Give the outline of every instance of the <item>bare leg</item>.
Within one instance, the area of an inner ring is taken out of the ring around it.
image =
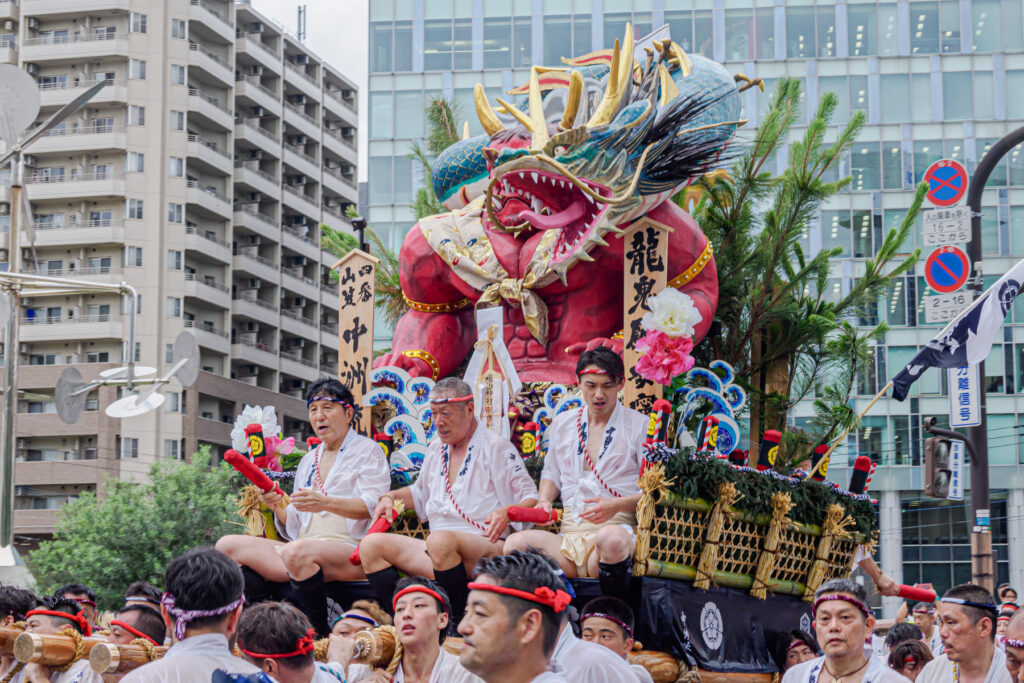
[[[363,571],[369,573],[382,570],[392,566],[409,575],[417,575],[433,578],[433,566],[426,552],[427,547],[424,541],[402,535],[390,533],[378,533],[365,536],[360,545],[360,553]]]
[[[306,579],[314,575],[319,569],[323,570],[325,581],[350,581],[363,580],[365,576],[362,569],[351,564],[348,559],[354,549],[352,545],[338,541],[311,539],[303,539],[286,543],[281,551],[281,557],[290,577],[296,580]]]
[[[220,538],[216,544],[216,549],[222,552],[239,564],[249,567],[255,571],[266,580],[276,582],[285,582],[289,580],[285,565],[275,548],[286,545],[279,541],[245,535],[230,535]]]
[[[426,548],[433,566],[435,570],[449,569],[461,563],[465,567],[467,572],[471,572],[481,557],[488,554],[500,555],[503,551],[504,542],[491,543],[485,536],[456,531],[437,531],[431,533],[426,542]]]
[[[562,537],[551,532],[533,529],[512,534],[505,542],[503,553],[507,554],[515,550],[524,551],[528,548],[535,548],[556,561],[568,578],[577,578],[576,565],[561,553]]]

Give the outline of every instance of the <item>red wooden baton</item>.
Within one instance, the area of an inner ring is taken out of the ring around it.
[[[511,522],[527,522],[537,524],[550,524],[559,521],[560,517],[560,511],[556,509],[552,509],[550,513],[545,512],[542,508],[515,506],[510,506],[506,514]]]
[[[224,455],[224,460],[251,482],[261,489],[265,493],[274,490],[282,495],[283,493],[278,484],[274,482],[250,460],[236,450],[232,449],[228,449]]]
[[[380,517],[372,524],[367,533],[367,535],[375,533],[379,533],[386,532],[391,526],[397,518],[398,514],[396,510],[392,509],[390,515],[390,520],[386,517]],[[361,563],[358,545],[349,558],[349,562],[354,566],[359,566]]]
[[[900,585],[899,590],[897,595],[902,598],[907,600],[919,602],[933,603],[937,599],[937,594],[933,590],[907,585]]]

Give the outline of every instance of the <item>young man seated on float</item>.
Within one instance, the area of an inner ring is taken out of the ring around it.
[[[218,541],[217,548],[242,565],[246,581],[245,593],[248,604],[253,604],[271,598],[266,582],[291,582],[300,595],[307,615],[318,633],[326,637],[329,633],[325,581],[363,580],[363,571],[349,562],[349,557],[369,527],[371,513],[379,498],[390,489],[390,467],[379,445],[351,429],[353,414],[353,397],[349,388],[333,378],[323,378],[311,384],[306,391],[309,422],[322,443],[304,456],[297,467],[294,490],[287,506],[281,505],[283,496],[273,491],[261,495],[261,501],[275,512],[275,527],[285,542],[243,535],[225,536]]]
[[[70,630],[80,636],[92,636],[91,625],[82,607],[73,600],[61,597],[44,598],[42,606],[26,612],[26,632],[44,635],[56,635]],[[102,683],[102,677],[92,671],[87,658],[75,662],[65,671],[59,672],[39,663],[28,663],[20,673],[21,679],[16,676],[12,680],[27,683]]]
[[[537,499],[537,489],[515,447],[506,439],[481,425],[474,416],[472,389],[457,377],[439,380],[430,393],[430,405],[439,438],[429,445],[417,479],[412,485],[382,495],[373,515],[374,519],[391,512],[396,501],[401,501],[407,510],[414,510],[421,521],[429,523],[430,533],[426,541],[392,533],[370,534],[360,544],[362,566],[382,605],[389,604],[401,571],[407,574],[433,577],[446,591],[451,601],[451,619],[459,619],[465,607],[467,574],[483,555],[502,553],[504,534],[509,525],[507,510],[510,505],[533,506]]]
[[[617,395],[624,385],[624,366],[620,356],[605,346],[581,354],[576,367],[584,405],[581,409],[567,411],[556,417],[547,430],[549,444],[541,480],[538,507],[550,512],[554,500],[561,494],[564,507],[561,535],[537,529],[512,534],[505,545],[505,552],[534,547],[554,558],[568,577],[599,577],[603,594],[626,598],[630,588],[636,519],[635,510],[641,496],[637,483],[643,459],[648,417],[619,403]]]
[[[884,660],[878,657],[868,657],[864,645],[875,626],[875,619],[868,607],[865,588],[849,579],[837,578],[824,582],[816,592],[812,610],[817,639],[824,655],[794,666],[785,672],[781,683],[910,683],[907,678],[889,668]]]
[[[442,647],[450,620],[450,607],[447,594],[438,584],[422,577],[409,577],[399,581],[392,603],[397,638],[403,648],[401,660],[392,678],[380,669],[374,670],[362,664],[349,664],[347,671],[347,683],[403,683],[411,681],[428,681],[432,683],[483,683],[481,679],[464,668],[456,655],[450,653]]]

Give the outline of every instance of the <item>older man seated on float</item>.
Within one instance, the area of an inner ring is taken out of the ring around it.
[[[446,378],[436,384],[430,392],[430,403],[439,438],[428,447],[418,478],[413,484],[382,496],[373,515],[374,519],[389,513],[396,501],[401,501],[407,510],[414,510],[421,521],[429,523],[430,533],[426,541],[392,533],[370,534],[363,539],[360,549],[363,568],[381,603],[389,604],[401,571],[407,574],[433,577],[445,590],[451,600],[453,620],[461,617],[468,593],[467,574],[482,556],[502,553],[504,535],[509,525],[507,510],[512,505],[533,506],[537,498],[537,489],[515,447],[506,439],[481,425],[474,416],[472,389],[458,378]]]

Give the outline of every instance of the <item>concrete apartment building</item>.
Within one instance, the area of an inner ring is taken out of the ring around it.
[[[92,395],[79,422],[67,426],[56,417],[52,394],[60,372],[71,363],[89,380],[126,358],[127,309],[117,296],[36,297],[25,302],[17,359],[21,366],[17,452],[15,532],[21,542],[53,531],[56,508],[72,497],[99,487],[108,475],[124,480],[143,475],[155,459],[188,457],[201,444],[211,444],[219,454],[229,443],[230,425],[245,404],[275,405],[284,433],[301,436],[306,423],[301,394],[308,381],[337,372],[337,292],[328,279],[333,256],[320,250],[320,224],[348,230],[344,208],[357,202],[356,163],[357,92],[352,82],[247,3],[221,0],[24,0],[0,3],[0,61],[21,66],[38,81],[42,103],[40,122],[99,79],[108,84],[86,107],[31,147],[25,184],[34,217],[34,245],[24,250],[25,269],[42,274],[133,284],[141,297],[135,360],[162,373],[169,367],[171,342],[182,329],[192,329],[201,351],[201,373],[187,390],[172,382],[164,406],[142,417],[110,419],[102,411],[119,393],[107,387]],[[0,261],[6,262],[9,225],[9,172],[5,168],[0,193]]]

